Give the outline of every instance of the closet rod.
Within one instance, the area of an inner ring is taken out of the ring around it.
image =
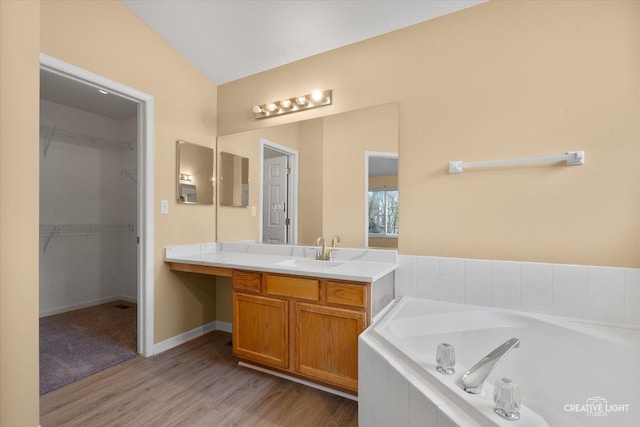
[[[96,144],[118,148],[128,148],[133,151],[135,144],[131,141],[122,141],[88,135],[67,130],[54,126],[41,126],[40,131],[41,135],[47,138],[44,149],[44,156],[46,157],[48,151],[51,143],[54,136],[65,140],[72,143]]]
[[[105,232],[113,232],[132,231],[136,228],[134,223],[130,223],[126,224],[40,224],[40,237],[46,237],[47,239],[43,247],[43,252],[46,250],[53,237],[62,236],[90,236]]]
[[[544,163],[553,162],[566,161],[566,165],[580,165],[584,164],[584,151],[572,151],[559,155],[555,155],[536,157],[523,158],[477,162],[473,162],[453,161],[449,162],[449,174],[461,173],[466,169],[473,168],[499,166],[503,166],[521,164]]]

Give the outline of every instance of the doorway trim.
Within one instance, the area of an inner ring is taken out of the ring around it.
[[[282,152],[289,157],[291,166],[290,179],[290,189],[289,193],[290,199],[290,220],[291,240],[286,244],[291,245],[297,244],[298,236],[298,187],[299,165],[299,155],[298,151],[261,137],[260,140],[260,187],[259,192],[260,196],[259,201],[259,241],[263,242],[263,207],[264,197],[263,193],[264,179],[264,157],[265,147]]]
[[[139,238],[138,253],[138,302],[137,307],[138,313],[138,337],[137,352],[147,357],[154,355],[154,216],[153,207],[154,183],[153,179],[154,173],[153,155],[154,149],[154,97],[143,92],[74,65],[40,52],[40,68],[91,86],[105,89],[112,93],[138,103],[138,111],[137,115],[139,148],[137,161],[138,165],[137,180],[138,184],[137,197],[137,217]]]
[[[372,157],[383,158],[398,159],[398,153],[388,152],[383,152],[365,151],[364,185],[364,219],[365,217],[364,226],[364,247],[369,248],[369,202],[368,198],[369,186],[369,159]]]

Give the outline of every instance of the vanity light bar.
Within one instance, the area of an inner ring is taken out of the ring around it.
[[[294,97],[254,106],[253,109],[256,119],[260,119],[270,117],[306,110],[332,104],[332,90],[315,90],[310,94]]]

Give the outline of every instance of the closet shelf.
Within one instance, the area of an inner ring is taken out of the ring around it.
[[[128,223],[126,224],[40,224],[40,237],[46,239],[43,249],[43,253],[49,244],[53,237],[72,236],[85,236],[87,237],[107,232],[114,232],[135,231],[135,223]]]
[[[70,143],[107,147],[119,149],[128,149],[133,150],[135,146],[133,141],[125,141],[103,138],[75,132],[57,127],[58,126],[40,126],[40,135],[43,139],[44,143],[44,156],[46,156],[54,136],[57,139],[63,140]]]

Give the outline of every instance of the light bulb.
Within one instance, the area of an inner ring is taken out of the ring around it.
[[[253,108],[253,112],[256,114],[264,113],[263,112],[263,110],[261,106],[257,105],[256,104]]]
[[[290,108],[292,104],[291,100],[287,99],[280,101],[281,108],[282,107],[288,109]]]
[[[266,105],[266,109],[270,112],[276,111],[278,107],[277,106],[275,103],[270,103]]]
[[[323,93],[321,90],[317,89],[313,91],[311,95],[312,99],[312,100],[317,102],[323,99]]]
[[[301,96],[296,98],[296,103],[301,106],[303,106],[307,105],[308,101],[306,97],[307,96]]]

